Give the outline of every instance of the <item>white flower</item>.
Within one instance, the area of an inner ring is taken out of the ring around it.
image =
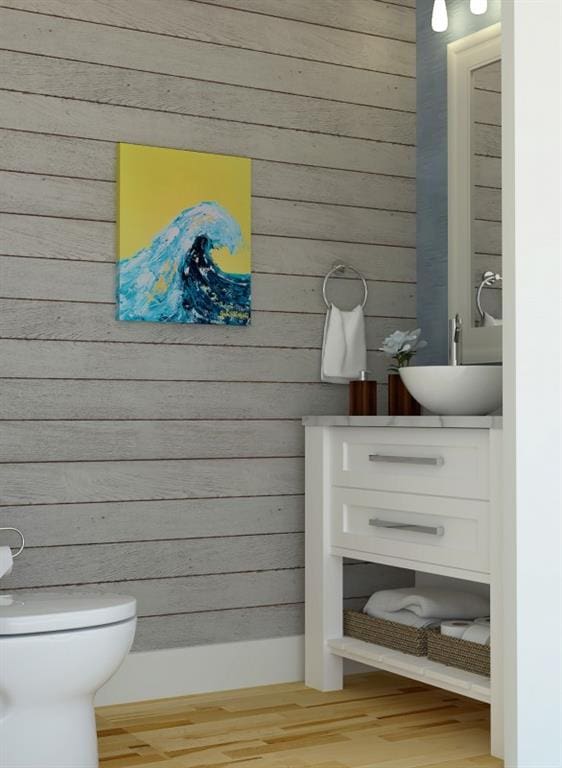
[[[421,329],[420,328],[410,331],[395,331],[386,338],[379,350],[392,357],[405,353],[413,354],[416,350],[427,346],[427,342],[420,339]]]

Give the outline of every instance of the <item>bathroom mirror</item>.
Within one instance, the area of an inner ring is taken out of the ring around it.
[[[497,24],[448,44],[448,93],[448,274],[449,316],[460,315],[463,321],[462,363],[501,362],[502,306],[501,179],[501,26]]]

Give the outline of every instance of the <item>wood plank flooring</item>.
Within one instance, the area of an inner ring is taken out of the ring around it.
[[[222,768],[228,766],[259,768],[383,768],[501,768],[503,762],[489,756],[489,706],[381,671],[348,677],[343,691],[322,693],[296,683],[144,702],[101,708],[97,711],[101,768],[122,768],[129,766],[168,768]]]

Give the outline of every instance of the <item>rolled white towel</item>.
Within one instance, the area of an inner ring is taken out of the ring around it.
[[[480,595],[469,592],[451,590],[435,587],[408,587],[399,589],[383,590],[373,593],[363,611],[374,616],[374,612],[394,613],[398,611],[407,610],[422,618],[453,619],[473,619],[479,616],[485,616],[489,614],[489,599]]]

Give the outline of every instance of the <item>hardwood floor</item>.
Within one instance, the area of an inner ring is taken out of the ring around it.
[[[222,768],[233,765],[237,768],[353,768],[359,767],[414,768],[500,768],[502,762],[489,756],[489,708],[484,704],[382,672],[347,677],[344,691],[322,693],[295,683],[106,707],[97,710],[101,768],[122,768],[129,766],[168,768]]]

